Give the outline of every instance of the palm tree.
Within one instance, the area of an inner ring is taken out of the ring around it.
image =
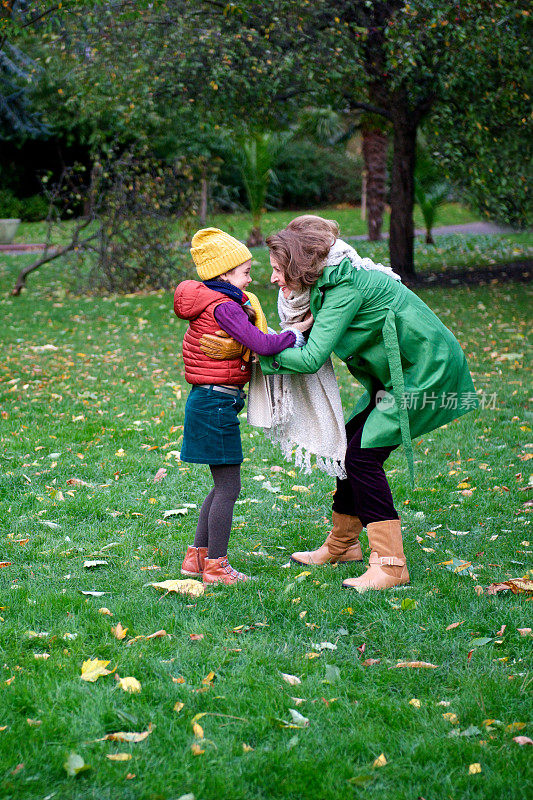
[[[450,188],[448,183],[442,180],[438,168],[425,151],[419,148],[417,155],[417,161],[415,171],[415,198],[421,210],[424,220],[426,232],[425,240],[427,244],[435,244],[431,231],[435,223],[439,206],[445,202],[449,194]]]
[[[277,133],[269,131],[254,131],[239,135],[235,141],[234,147],[240,172],[243,180],[252,217],[252,228],[246,243],[249,247],[264,244],[264,239],[261,229],[261,218],[264,211],[267,194],[271,180],[275,179],[274,167],[281,149],[290,137],[290,133]]]
[[[362,149],[366,179],[366,202],[368,225],[368,240],[373,241],[380,240],[387,194],[387,171],[388,137],[385,121],[372,114],[364,114],[361,121]]]

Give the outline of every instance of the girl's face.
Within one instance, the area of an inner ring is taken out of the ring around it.
[[[278,264],[272,254],[270,256],[270,261],[272,269],[272,273],[271,277],[270,282],[277,285],[281,290],[285,298],[286,298],[290,295],[292,290],[286,285],[284,275]]]
[[[238,288],[242,291],[250,284],[252,280],[250,275],[251,267],[251,259],[237,267],[222,275],[220,277]]]

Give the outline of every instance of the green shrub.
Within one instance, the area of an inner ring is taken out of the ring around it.
[[[20,206],[20,216],[23,221],[28,222],[37,222],[41,221],[47,217],[49,206],[48,201],[41,195],[35,195],[18,201]]]
[[[11,218],[15,218],[20,219],[25,222],[38,222],[46,218],[48,211],[48,201],[41,195],[35,195],[25,198],[17,198],[11,190],[7,189],[0,189],[0,218],[6,219]]]
[[[348,156],[343,148],[335,148],[320,146],[309,140],[292,140],[285,147],[275,168],[277,181],[272,185],[271,201],[283,207],[306,207],[328,203],[343,203],[358,204],[361,196],[362,166],[360,159]]]
[[[8,189],[0,189],[0,218],[5,219],[16,219],[21,218],[21,207],[20,200]]]

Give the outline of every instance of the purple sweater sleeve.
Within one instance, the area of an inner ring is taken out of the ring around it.
[[[235,302],[225,302],[220,304],[215,308],[214,315],[222,330],[257,354],[266,356],[274,355],[295,344],[296,338],[294,332],[288,331],[278,334],[265,334],[256,327],[249,319],[245,311]]]

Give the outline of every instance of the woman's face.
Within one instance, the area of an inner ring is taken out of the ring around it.
[[[286,285],[284,276],[283,272],[276,261],[272,254],[270,254],[270,261],[272,269],[272,273],[270,281],[274,284],[277,284],[286,298],[290,295],[292,290]]]

